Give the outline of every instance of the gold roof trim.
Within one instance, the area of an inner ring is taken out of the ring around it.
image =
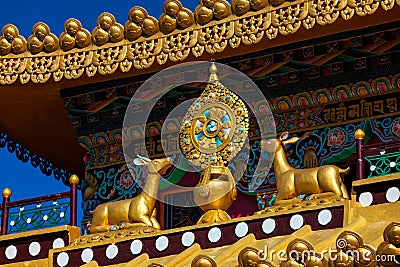
[[[366,179],[356,180],[352,182],[352,187],[366,185],[368,185],[376,183],[380,183],[389,181],[400,180],[400,173],[395,173],[386,175],[382,176],[379,176],[371,178]]]
[[[193,231],[197,229],[202,229],[205,227],[212,227],[214,223],[203,223],[205,224],[187,226],[174,229],[162,230],[157,230],[153,228],[145,226],[139,226],[131,228],[117,230],[108,232],[91,234],[78,237],[67,247],[63,248],[65,250],[74,250],[78,248],[83,248],[88,246],[108,244],[111,242],[121,242],[135,238],[140,238],[140,239],[170,234],[178,232]],[[319,210],[325,208],[331,208],[343,206],[347,210],[351,208],[355,204],[350,201],[339,198],[333,197],[325,200],[309,201],[304,201],[303,205],[296,206],[292,204],[284,205],[275,209],[271,209],[257,212],[251,216],[235,218],[230,220],[217,222],[219,226],[223,225],[241,222],[247,222],[255,219],[264,218],[275,218],[279,216],[304,212],[308,211]]]
[[[0,236],[0,242],[5,242],[9,240],[13,240],[30,236],[37,236],[50,233],[56,233],[64,231],[68,231],[69,235],[69,242],[71,242],[79,238],[80,234],[80,228],[74,226],[64,225],[62,226],[57,226],[49,228],[33,230],[30,231],[13,233],[5,235]]]
[[[182,266],[200,267],[209,266],[228,267],[232,266],[241,267],[255,266],[260,267],[316,266],[326,267],[331,266],[358,266],[363,267],[386,266],[398,266],[398,263],[394,262],[394,257],[388,255],[398,255],[400,242],[398,238],[400,231],[400,225],[398,221],[400,202],[385,204],[361,208],[356,208],[350,223],[341,228],[321,230],[312,230],[308,224],[288,235],[271,237],[264,239],[256,239],[254,235],[250,234],[230,245],[206,249],[202,248],[196,243],[179,254],[165,256],[158,258],[149,258],[148,254],[143,254],[137,258],[130,261],[113,265],[107,265],[107,267],[129,267],[133,266],[144,267],[159,266],[163,267]],[[94,260],[86,265],[80,267],[101,267]],[[65,247],[56,251],[65,251]],[[55,252],[53,249],[50,253]]]
[[[149,68],[155,63],[162,65],[168,61],[177,62],[185,60],[189,55],[200,57],[205,53],[214,54],[223,52],[228,46],[236,50],[241,44],[250,45],[259,43],[266,36],[270,41],[280,35],[287,36],[295,33],[302,27],[308,30],[317,25],[323,26],[334,23],[339,18],[349,20],[355,16],[371,15],[380,7],[386,11],[393,9],[396,3],[400,7],[400,0],[373,0],[369,1],[355,0],[329,0],[327,5],[325,0],[296,1],[284,3],[280,0],[272,1],[274,5],[281,4],[278,8],[267,4],[267,0],[233,0],[232,5],[224,0],[202,0],[194,13],[183,7],[178,0],[167,0],[163,7],[164,12],[159,20],[149,15],[145,9],[140,7],[133,7],[128,14],[129,19],[124,26],[116,21],[112,14],[105,12],[100,15],[96,26],[91,33],[81,25],[79,21],[73,18],[67,20],[64,25],[64,32],[57,38],[46,24],[39,22],[33,28],[32,35],[26,40],[14,25],[8,24],[3,27],[0,41],[0,84],[4,85],[13,84],[18,78],[22,84],[30,82],[45,83],[52,77],[56,82],[65,79],[77,79],[85,73],[89,78],[98,73],[102,75],[112,74],[118,69],[125,73],[134,68],[139,70]]]

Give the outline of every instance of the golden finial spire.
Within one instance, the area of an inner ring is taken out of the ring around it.
[[[357,129],[354,135],[355,138],[358,139],[364,139],[365,136],[365,132],[361,129]]]
[[[7,197],[7,198],[11,197],[12,193],[12,192],[9,188],[5,188],[2,192],[3,197]]]
[[[210,73],[209,82],[211,83],[215,83],[219,81],[217,73],[217,68],[213,60],[210,68]]]

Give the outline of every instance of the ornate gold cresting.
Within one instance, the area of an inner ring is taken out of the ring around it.
[[[262,253],[260,253],[260,250],[252,247],[247,247],[243,249],[242,249],[238,255],[238,265],[235,267],[276,267],[274,264],[267,260],[264,260],[265,255]]]
[[[73,48],[77,47],[78,48],[83,48],[89,46],[91,43],[91,36],[90,32],[86,29],[82,28],[82,25],[79,20],[73,18],[69,18],[64,24],[64,31],[60,36],[60,46],[63,50],[67,51],[72,49]]]
[[[141,24],[146,17],[148,16],[147,12],[144,8],[140,7],[134,7],[130,10],[128,15],[129,19],[125,24],[124,29],[125,27],[125,34],[126,38],[130,41],[132,41],[136,39],[141,36],[143,31],[142,28]]]
[[[284,149],[286,145],[295,143],[300,139],[297,137],[293,137],[288,140],[289,133],[284,131],[278,139],[273,139],[262,141],[261,145],[261,149],[271,154],[274,154],[274,169],[276,178],[277,190],[277,196],[274,205],[289,204],[301,201],[297,196],[304,194],[308,195],[312,199],[331,197],[341,197],[348,200],[348,193],[342,181],[341,174],[348,173],[349,168],[343,170],[336,166],[332,165],[328,165],[306,169],[296,169],[290,166],[286,158],[286,155]]]
[[[155,34],[159,31],[159,23],[157,19],[152,16],[149,16],[147,11],[143,8],[138,6],[134,6],[129,12],[128,16],[129,20],[125,24],[125,31],[126,37],[129,41],[133,41],[143,35],[146,36],[151,36]]]
[[[200,0],[200,5],[196,7],[195,12],[195,16],[197,23],[201,24],[205,24],[208,23],[214,19],[220,20],[226,18],[230,15],[232,14],[231,7],[230,3],[225,0]]]
[[[257,11],[261,9],[262,9],[268,5],[268,1],[266,0],[232,0],[232,10],[236,15],[240,16],[245,14],[249,11]]]
[[[377,249],[377,253],[381,258],[380,264],[384,266],[400,266],[400,223],[396,222],[391,222],[385,229],[383,235],[384,241],[379,245]],[[389,257],[396,257],[394,259]]]
[[[314,266],[323,267],[328,267],[328,263],[320,253],[316,253],[313,246],[307,241],[302,239],[296,238],[289,243],[286,249],[286,253],[287,261],[280,261],[280,267],[316,267]]]
[[[210,257],[206,255],[198,255],[192,260],[191,267],[217,267],[217,265],[215,261]]]
[[[226,211],[235,199],[237,193],[234,178],[227,166],[230,161],[241,149],[246,139],[249,126],[249,120],[247,108],[241,99],[235,94],[218,82],[217,69],[214,62],[210,69],[210,82],[202,94],[190,107],[183,120],[183,124],[180,134],[180,147],[185,157],[195,165],[203,169],[200,180],[194,191],[194,201],[206,212],[197,223],[206,223],[230,219]]]
[[[172,166],[172,159],[170,158],[158,159],[150,160],[146,158],[140,157],[134,160],[136,165],[145,165],[148,169],[148,176],[142,192],[137,196],[131,199],[117,201],[100,204],[93,212],[93,217],[90,229],[91,233],[105,232],[114,229],[138,227],[149,227],[157,229],[161,228],[156,218],[155,199],[158,191],[158,187],[161,176],[165,174],[168,168]]]
[[[377,266],[376,257],[376,252],[374,248],[370,245],[364,243],[362,237],[358,234],[354,232],[350,231],[343,231],[338,237],[336,241],[336,252],[331,255],[330,263],[332,267],[337,267],[341,266],[346,267],[354,266],[361,267],[370,267]]]
[[[194,16],[192,12],[188,9],[183,7],[181,3],[177,0],[167,0],[163,6],[163,13],[160,17],[159,22],[160,20],[160,30],[164,33],[169,33],[173,31],[178,28],[180,29],[184,29],[190,26],[194,23]]]
[[[161,25],[164,35],[159,30],[160,24],[156,18],[150,16],[143,7],[133,7],[129,13],[129,20],[125,23],[124,34],[126,40],[122,39],[121,27],[118,23],[106,31],[101,26],[95,32],[97,36],[92,36],[88,30],[84,29],[78,20],[71,18],[64,25],[64,31],[59,37],[59,46],[62,50],[56,49],[54,36],[50,34],[43,41],[43,50],[37,39],[33,38],[28,47],[24,37],[20,36],[16,27],[10,24],[4,26],[0,40],[0,57],[0,73],[0,84],[13,84],[18,78],[22,84],[32,81],[36,83],[44,83],[52,76],[55,81],[59,81],[63,78],[76,79],[86,72],[87,76],[92,77],[98,72],[103,75],[114,73],[117,68],[127,73],[133,66],[137,69],[149,68],[156,62],[161,65],[169,61],[175,62],[186,59],[190,54],[198,58],[205,53],[212,54],[221,53],[229,46],[234,49],[243,44],[250,45],[259,43],[266,36],[270,41],[280,34],[285,36],[296,33],[302,26],[306,29],[311,29],[317,24],[323,26],[334,23],[338,19],[349,20],[355,16],[371,15],[380,7],[386,11],[393,9],[395,4],[400,5],[400,0],[367,1],[355,0],[348,1],[344,0],[316,0],[287,2],[281,6],[272,9],[271,4],[279,4],[282,0],[273,0],[269,3],[265,0],[234,0],[231,5],[223,0],[202,0],[193,15],[188,9],[181,8],[176,14],[176,10],[182,6],[178,0],[166,0],[164,15]],[[113,45],[100,45],[107,38]],[[93,38],[99,46],[90,46]],[[40,26],[38,35],[45,29]],[[31,54],[25,54],[28,48]],[[70,52],[75,47],[78,51]],[[107,14],[106,21],[111,18]]]
[[[101,232],[88,235],[84,235],[74,240],[71,244],[71,246],[78,246],[91,244],[101,242],[113,240],[121,238],[132,237],[139,237],[145,235],[152,234],[156,234],[160,232],[160,229],[156,229],[150,226],[142,225],[138,223],[131,228],[126,229],[122,229],[122,227],[117,231],[105,232]]]
[[[246,13],[250,10],[250,0],[232,0],[232,9],[235,14],[240,16]]]
[[[329,267],[327,266],[334,267],[373,267],[378,265],[375,250],[372,246],[364,243],[362,237],[357,233],[350,231],[344,231],[336,238],[336,249],[330,250],[327,254],[316,252],[310,242],[297,238],[291,241],[286,248],[286,256],[287,260],[280,262],[279,266],[282,267]]]
[[[163,12],[164,12],[160,17],[159,22],[160,20],[160,28],[163,33],[167,33],[171,32],[176,29],[177,25],[177,22],[175,17],[179,10],[182,8],[182,4],[178,1],[166,1],[163,7]]]
[[[59,41],[56,35],[55,35],[50,32],[50,28],[46,24],[42,22],[39,22],[34,25],[32,30],[32,34],[28,39],[28,49],[33,53],[38,53],[44,51],[48,52],[52,52],[56,51],[59,47]]]
[[[0,38],[0,55],[6,55],[11,52],[15,54],[20,54],[26,51],[27,45],[25,38],[19,34],[17,27],[11,24],[6,24],[2,29],[2,35]]]
[[[110,41],[114,43],[118,42],[124,39],[124,28],[121,24],[117,23],[113,15],[107,12],[103,12],[98,18],[97,22],[97,26],[94,28],[92,33],[93,43],[99,46],[103,45]]]

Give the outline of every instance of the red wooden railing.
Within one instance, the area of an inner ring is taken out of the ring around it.
[[[79,178],[75,175],[72,175],[69,180],[70,184],[70,191],[58,193],[50,195],[33,198],[25,199],[17,201],[11,202],[10,201],[12,193],[9,188],[5,188],[2,193],[3,199],[1,206],[2,215],[1,224],[1,228],[0,235],[4,235],[7,234],[8,226],[8,213],[10,208],[18,207],[33,204],[50,201],[53,201],[61,199],[70,198],[70,226],[77,226],[77,187],[79,182]]]
[[[365,134],[363,130],[359,129],[357,129],[354,136],[355,136],[356,140],[356,156],[357,160],[356,165],[356,179],[359,180],[364,178],[364,160],[363,149],[363,145]]]
[[[363,130],[359,129],[354,134],[356,141],[356,156],[357,160],[356,165],[356,176],[357,180],[363,179],[365,178],[364,163],[364,157],[366,156],[379,155],[382,150],[386,153],[394,152],[395,151],[399,151],[400,147],[400,141],[397,140],[376,144],[363,145],[364,141],[365,134]]]

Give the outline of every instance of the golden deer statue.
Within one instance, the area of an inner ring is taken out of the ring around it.
[[[172,160],[170,157],[161,159],[157,159],[151,160],[143,157],[139,157],[134,160],[135,165],[147,166],[148,170],[148,176],[143,191],[136,197],[129,199],[106,203],[100,204],[93,212],[93,217],[90,229],[91,233],[105,232],[110,230],[112,226],[116,229],[121,228],[118,226],[121,222],[125,223],[120,227],[127,228],[137,225],[148,226],[156,229],[160,229],[160,226],[156,218],[155,199],[157,195],[159,183],[161,176],[165,174],[168,168],[172,166]]]
[[[284,147],[288,144],[295,144],[300,139],[297,137],[288,138],[288,132],[284,132],[278,139],[272,139],[261,142],[261,149],[270,153],[275,153],[274,158],[274,168],[276,180],[277,194],[274,205],[287,204],[299,201],[301,200],[296,197],[302,194],[310,195],[311,199],[321,198],[325,197],[336,196],[342,197],[348,199],[348,194],[340,176],[342,174],[348,173],[350,169],[348,168],[344,170],[334,165],[328,165],[306,169],[296,169],[290,166],[286,158]]]

